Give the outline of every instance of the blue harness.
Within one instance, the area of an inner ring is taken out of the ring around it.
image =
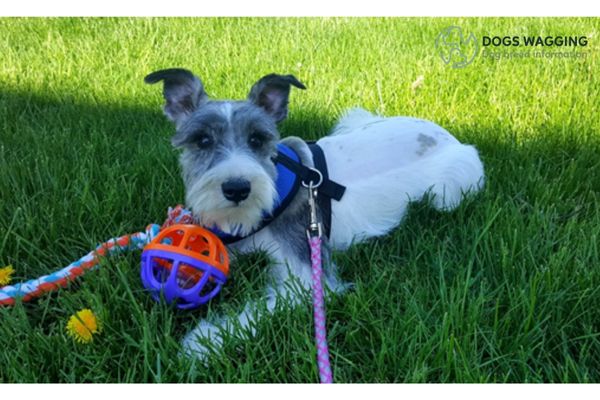
[[[273,159],[277,172],[276,187],[277,195],[273,212],[264,212],[261,224],[249,234],[245,236],[226,233],[215,227],[209,229],[214,233],[226,244],[234,243],[262,229],[280,215],[290,203],[296,194],[302,182],[319,182],[319,172],[323,178],[321,184],[317,190],[323,195],[318,197],[319,205],[324,215],[325,234],[329,237],[331,222],[331,199],[340,200],[344,193],[345,187],[333,181],[329,180],[326,162],[322,149],[315,143],[308,143],[313,155],[313,160],[318,173],[313,169],[303,165],[298,154],[288,146],[281,144],[277,145],[278,155]]]

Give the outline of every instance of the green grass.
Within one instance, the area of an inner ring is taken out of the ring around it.
[[[268,72],[294,73],[310,90],[292,93],[290,118],[281,126],[281,134],[315,138],[325,135],[343,110],[356,105],[388,115],[410,115],[437,121],[464,142],[476,144],[486,167],[487,188],[451,213],[439,213],[416,203],[402,225],[390,235],[334,255],[345,279],[357,283],[354,291],[327,303],[329,339],[336,382],[600,382],[600,140],[599,19],[382,19],[0,19],[0,265],[14,264],[17,281],[30,279],[65,266],[106,238],[143,229],[148,223],[163,221],[168,207],[184,201],[176,153],[168,144],[173,127],[162,117],[160,88],[143,85],[144,74],[163,67],[182,66],[193,70],[203,79],[208,93],[220,98],[244,98],[253,82]],[[310,304],[261,320],[254,341],[227,339],[223,353],[213,357],[207,369],[177,357],[181,337],[203,316],[230,311],[261,292],[267,260],[263,255],[245,257],[233,269],[233,279],[209,310],[178,312],[149,298],[138,279],[139,253],[114,257],[67,289],[26,304],[0,308],[0,382],[317,382]],[[479,57],[465,69],[448,69],[438,57],[433,44],[439,31],[452,24],[476,34],[587,35],[591,37],[586,60],[492,60]],[[64,332],[68,316],[82,308],[91,308],[103,319],[103,333],[88,346],[75,344]],[[414,91],[410,85],[422,74],[425,83]]]

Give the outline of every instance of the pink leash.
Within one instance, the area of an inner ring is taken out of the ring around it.
[[[326,318],[322,280],[322,273],[323,275],[321,250],[322,240],[322,226],[318,221],[316,209],[316,203],[315,199],[317,195],[316,187],[318,187],[323,179],[314,186],[312,181],[307,185],[309,196],[310,218],[310,224],[307,232],[311,255],[312,273],[312,287],[313,297],[314,319],[315,338],[317,350],[317,360],[319,371],[319,375],[321,383],[332,383],[333,379],[328,348],[326,328]]]
[[[317,361],[319,370],[319,374],[321,383],[332,383],[333,380],[328,348],[326,328],[326,319],[322,281],[322,266],[321,247],[322,241],[319,235],[308,238],[311,250],[312,276],[313,305],[314,309],[314,321],[315,337],[317,349]]]

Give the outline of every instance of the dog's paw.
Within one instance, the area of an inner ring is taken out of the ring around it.
[[[201,321],[199,325],[185,336],[181,344],[182,348],[180,354],[182,356],[194,358],[204,363],[208,361],[209,356],[222,347],[222,337],[217,326],[205,321]]]
[[[182,342],[181,345],[180,357],[192,358],[197,360],[204,364],[206,364],[211,353],[210,347],[200,343],[198,336],[193,336],[187,335]]]

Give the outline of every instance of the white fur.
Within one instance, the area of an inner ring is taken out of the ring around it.
[[[432,205],[438,210],[450,210],[456,207],[467,193],[478,191],[484,184],[483,166],[474,147],[462,144],[444,129],[431,122],[407,117],[384,118],[360,109],[354,109],[343,117],[330,135],[318,141],[326,155],[330,178],[346,186],[347,190],[340,202],[332,201],[332,228],[330,242],[335,249],[345,249],[352,243],[388,233],[401,222],[410,202],[421,200],[426,193],[433,195]],[[274,285],[268,288],[263,302],[249,303],[239,315],[217,319],[212,323],[203,320],[183,341],[184,352],[204,359],[209,352],[208,343],[197,338],[210,338],[212,346],[218,348],[224,334],[231,334],[240,328],[250,335],[254,333],[254,321],[262,315],[274,310],[278,299],[285,298],[293,304],[298,302],[300,297],[295,289],[294,283],[305,289],[310,289],[310,267],[280,245],[281,241],[270,225],[235,245],[236,251],[249,252],[261,248],[269,251],[274,260],[271,270]],[[206,201],[216,208],[218,202],[211,198],[203,197],[203,192],[211,183],[194,189],[189,199],[195,199],[199,207]],[[343,290],[345,286],[339,283],[335,275],[326,277],[327,286],[334,290]],[[270,186],[264,188],[268,192],[261,201],[272,195]],[[226,174],[227,167],[217,174]],[[249,166],[243,170],[251,174]],[[221,226],[227,217],[218,222]]]
[[[232,111],[232,107],[230,102],[223,102],[220,107],[222,113],[226,118],[229,123],[231,123]]]
[[[458,206],[464,194],[481,189],[484,180],[483,166],[474,147],[461,144],[446,130],[431,122],[407,117],[385,118],[373,115],[361,109],[354,109],[342,118],[331,135],[316,142],[324,149],[331,179],[344,184],[348,188],[341,202],[332,202],[332,233],[330,242],[336,249],[345,249],[353,242],[385,234],[399,224],[410,201],[419,201],[428,190],[433,196],[433,206],[440,210],[450,210]]]

